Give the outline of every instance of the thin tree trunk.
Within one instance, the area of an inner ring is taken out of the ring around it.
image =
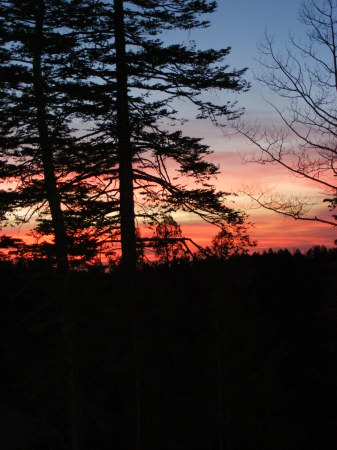
[[[141,404],[140,395],[140,384],[138,350],[138,335],[137,326],[138,322],[134,284],[134,278],[136,267],[136,240],[135,219],[133,186],[132,149],[131,145],[129,112],[128,97],[128,86],[126,52],[124,13],[123,0],[114,0],[114,23],[116,58],[116,91],[117,101],[116,105],[117,119],[118,154],[119,170],[120,208],[121,234],[122,259],[121,263],[127,284],[125,292],[131,306],[133,325],[134,377],[135,389],[135,439],[134,450],[141,450],[141,415],[140,408]]]
[[[124,16],[123,0],[114,0],[114,23],[116,54],[117,108],[117,126],[118,148],[120,199],[121,239],[122,255],[122,264],[125,271],[131,274],[135,271],[136,265],[136,243],[135,222],[133,185],[132,150],[131,145],[129,115],[127,85],[127,69]]]
[[[33,75],[34,91],[37,109],[37,121],[46,193],[50,209],[54,231],[57,268],[61,277],[55,291],[61,303],[61,324],[62,328],[61,335],[65,353],[65,362],[67,369],[67,388],[68,416],[70,432],[71,450],[81,450],[81,438],[79,422],[79,416],[77,382],[75,367],[74,335],[70,301],[67,287],[69,267],[67,248],[67,238],[59,193],[58,191],[53,158],[53,151],[49,136],[46,115],[46,107],[41,62],[43,49],[45,5],[44,0],[38,0],[35,12],[35,40],[33,60]]]
[[[35,41],[33,63],[33,75],[34,91],[37,109],[37,121],[45,184],[46,194],[50,209],[54,231],[56,256],[58,270],[63,273],[67,272],[69,268],[67,253],[67,239],[60,199],[57,187],[53,157],[53,153],[49,137],[46,116],[46,107],[44,93],[44,86],[41,65],[41,61],[43,45],[43,30],[45,7],[44,0],[39,0],[36,8],[35,23]]]

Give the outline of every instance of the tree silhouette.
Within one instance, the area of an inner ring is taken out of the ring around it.
[[[204,27],[209,24],[198,17],[215,10],[215,2],[149,1],[135,1],[125,2],[116,0],[113,5],[104,5],[105,27],[95,41],[95,51],[90,53],[91,63],[90,76],[85,83],[87,104],[83,106],[81,114],[83,120],[89,123],[88,138],[83,144],[82,167],[88,167],[86,160],[90,160],[90,175],[104,181],[99,192],[92,184],[92,192],[96,192],[93,208],[102,212],[101,224],[108,223],[112,227],[101,228],[100,240],[108,245],[121,240],[122,263],[132,271],[136,261],[135,219],[138,224],[152,224],[154,220],[179,210],[197,214],[205,220],[218,225],[245,221],[245,215],[224,205],[227,193],[215,190],[209,179],[218,172],[218,167],[205,159],[212,152],[197,138],[186,137],[178,127],[180,119],[177,109],[177,100],[182,99],[190,101],[196,109],[198,119],[209,118],[215,122],[224,118],[238,117],[242,111],[235,108],[235,104],[228,101],[221,105],[202,100],[201,95],[207,91],[244,91],[248,86],[242,79],[243,71],[229,71],[223,61],[231,49],[198,51],[194,44],[165,45],[159,38],[164,31],[178,29],[186,30],[197,27]],[[105,198],[111,202],[108,207],[95,206],[95,201]],[[112,237],[111,230],[118,233]]]
[[[335,143],[336,133],[337,55],[336,51],[337,39],[336,29],[337,23],[337,11],[336,2],[329,0],[307,0],[302,5],[300,12],[300,20],[306,27],[307,44],[291,36],[283,52],[277,51],[272,37],[267,34],[260,47],[262,67],[266,70],[256,78],[272,92],[286,100],[288,106],[281,110],[276,104],[272,104],[285,126],[281,129],[276,124],[270,128],[240,122],[236,126],[237,130],[249,139],[258,149],[252,160],[262,164],[277,164],[285,168],[296,176],[314,183],[325,196],[324,202],[327,203],[331,212],[336,208],[336,168],[337,156]],[[336,215],[332,213],[332,219],[311,215],[312,201],[306,197],[286,196],[268,192],[265,188],[255,192],[249,192],[250,197],[263,207],[296,219],[315,221],[335,226]]]
[[[174,219],[170,216],[165,216],[163,220],[159,222],[155,229],[154,238],[155,240],[153,244],[154,249],[159,261],[164,262],[168,265],[171,262],[180,258],[186,257],[186,249],[184,249],[182,239],[182,232],[181,228]]]
[[[57,29],[62,22],[57,16],[58,1],[26,1],[19,2],[14,1],[1,1],[0,6],[1,34],[1,79],[0,90],[1,176],[7,183],[16,182],[15,190],[8,188],[1,191],[2,215],[14,212],[19,208],[25,208],[25,214],[21,220],[25,221],[30,215],[48,205],[51,216],[53,231],[55,238],[55,250],[58,267],[62,272],[68,271],[67,240],[54,157],[56,152],[60,151],[60,146],[65,144],[69,129],[64,113],[66,102],[65,96],[61,94],[64,83],[62,73],[66,64],[66,53],[73,43]]]
[[[35,29],[32,24],[35,17],[29,1],[19,2],[2,2],[2,21],[6,23],[3,34],[1,63],[4,73],[1,83],[3,98],[1,105],[2,155],[1,176],[7,183],[1,194],[1,216],[7,220],[28,221],[34,217],[36,238],[54,235],[59,260],[68,253],[74,263],[94,261],[98,254],[111,253],[121,242],[122,261],[129,271],[136,265],[136,225],[151,225],[155,219],[180,211],[197,214],[204,220],[219,226],[245,224],[245,214],[224,205],[228,192],[216,191],[210,180],[218,171],[218,166],[206,160],[211,150],[198,139],[185,136],[179,128],[178,99],[191,101],[199,119],[210,118],[215,124],[226,118],[236,118],[243,112],[228,100],[219,105],[202,99],[202,94],[209,91],[243,92],[249,86],[242,79],[245,70],[229,70],[224,61],[230,49],[198,51],[193,43],[166,45],[159,39],[164,31],[205,27],[209,24],[201,16],[215,10],[216,2],[138,1],[106,3],[88,0],[79,3],[69,0],[51,0],[36,4],[44,7],[45,15],[42,31],[46,36],[39,41],[42,80],[39,84],[45,104],[45,125],[48,129],[49,169],[53,166],[55,195],[49,198],[45,182],[47,172],[42,159],[42,127],[38,128],[36,90],[33,83],[34,63],[31,41]],[[10,182],[17,183],[16,191],[11,190]],[[61,226],[65,232],[56,234]],[[51,209],[50,203],[60,205]]]
[[[245,232],[245,227],[238,225],[235,227],[222,227],[220,231],[213,237],[210,248],[208,250],[211,255],[221,259],[224,259],[230,256],[235,254],[246,253],[248,248],[248,247],[256,245],[256,243],[250,241],[249,236]]]
[[[44,237],[55,236],[55,246],[49,245],[61,269],[67,271],[69,255],[73,264],[91,261],[98,255],[97,237],[111,224],[106,216],[106,210],[113,211],[114,201],[108,198],[101,201],[102,180],[96,178],[92,171],[91,159],[97,156],[98,144],[89,148],[81,121],[81,114],[90,100],[85,96],[87,79],[91,76],[90,67],[93,36],[99,34],[104,19],[100,5],[90,0],[77,1],[69,0],[17,1],[0,1],[1,38],[0,123],[1,136],[0,147],[1,154],[0,174],[3,181],[0,199],[0,212],[2,224],[33,222],[37,244]]]

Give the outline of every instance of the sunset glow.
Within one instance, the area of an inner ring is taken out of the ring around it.
[[[247,214],[252,225],[249,233],[252,239],[258,244],[252,251],[264,251],[270,248],[274,249],[287,248],[291,251],[298,249],[305,250],[315,245],[324,245],[328,247],[334,247],[334,241],[337,237],[336,229],[330,226],[309,221],[294,220],[258,207],[246,196],[241,192],[251,186],[261,185],[276,189],[279,193],[302,193],[309,194],[320,204],[311,211],[313,215],[329,218],[329,213],[327,209],[321,202],[323,195],[318,196],[316,190],[305,181],[294,177],[285,170],[278,166],[264,166],[243,162],[243,154],[253,150],[241,140],[241,145],[244,151],[233,151],[229,149],[239,147],[237,139],[232,140],[219,136],[209,139],[216,141],[217,151],[211,156],[212,162],[220,164],[220,173],[214,181],[217,188],[229,192],[239,193],[237,197],[229,197],[228,206],[244,209]],[[181,225],[184,236],[189,237],[202,246],[209,245],[212,238],[217,232],[216,227],[204,222],[195,216],[180,214],[175,216],[177,222]],[[23,239],[28,243],[34,243],[34,238],[29,235],[32,225],[26,224],[18,228],[6,228],[5,234],[17,238]],[[144,235],[150,236],[151,232],[143,230]],[[214,128],[215,136],[220,131]]]
[[[212,125],[210,121],[193,119],[194,114],[187,101],[181,101],[177,106],[180,118],[189,120],[181,128],[186,136],[202,138],[214,153],[206,158],[221,168],[215,180],[211,180],[219,190],[236,194],[236,196],[229,196],[226,204],[242,210],[247,214],[252,225],[248,234],[258,245],[251,251],[261,251],[271,248],[276,249],[283,248],[304,250],[316,245],[334,246],[334,241],[337,237],[336,227],[310,221],[294,220],[258,207],[245,193],[257,190],[271,190],[281,195],[305,195],[313,205],[310,213],[311,217],[319,216],[331,220],[327,205],[322,202],[326,195],[315,183],[293,176],[285,169],[277,165],[245,163],[245,157],[249,159],[255,149],[247,140],[234,133],[229,124],[223,130]],[[229,65],[237,68],[248,67],[245,77],[252,85],[249,91],[231,98],[228,93],[222,94],[207,93],[212,99],[215,94],[220,104],[230,100],[237,100],[240,108],[245,108],[244,120],[258,122],[262,125],[274,123],[281,125],[277,115],[264,99],[270,100],[268,91],[263,89],[254,78],[253,73],[259,73],[261,68],[257,61],[257,46],[268,24],[280,43],[284,42],[289,32],[303,33],[297,15],[300,1],[268,2],[264,1],[258,2],[247,0],[244,8],[238,3],[226,4],[220,1],[217,12],[211,18],[210,26],[202,30],[192,30],[188,32],[176,31],[172,33],[165,31],[162,39],[168,43],[186,42],[193,39],[200,48],[219,48],[230,45],[231,51],[227,61]],[[202,221],[197,217],[179,213],[173,216],[182,227],[183,235],[191,238],[202,246],[209,245],[212,238],[217,232],[216,228]],[[33,222],[19,227],[3,228],[2,233],[17,238],[25,239],[30,244],[34,240],[28,233],[34,226]],[[173,176],[177,175],[167,162]],[[144,233],[150,236],[151,230]],[[176,183],[182,182],[179,178]],[[274,97],[271,102],[276,102]]]

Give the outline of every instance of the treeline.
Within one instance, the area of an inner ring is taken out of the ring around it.
[[[94,271],[71,273],[69,283],[61,287],[57,276],[50,268],[16,266],[8,262],[1,263],[0,275],[2,288],[1,313],[2,348],[1,363],[1,400],[14,411],[34,419],[35,427],[18,449],[69,449],[72,433],[77,432],[76,447],[86,450],[186,450],[335,449],[337,442],[336,414],[337,388],[337,331],[336,284],[337,250],[317,247],[304,254],[285,251],[231,257],[225,260],[211,259],[190,263],[178,262],[169,267],[165,264],[144,267],[136,274],[135,287],[131,288],[118,270],[108,274]],[[64,324],[60,291],[70,300],[72,327],[73,362],[73,387],[69,390],[68,334],[65,342],[62,337]],[[74,396],[69,403],[69,391]],[[69,416],[76,422],[70,425]],[[73,409],[69,415],[69,404]]]

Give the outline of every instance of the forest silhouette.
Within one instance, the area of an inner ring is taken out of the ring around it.
[[[67,296],[71,305],[74,387],[69,391],[69,335],[65,331],[59,279],[50,267],[36,264],[29,267],[2,261],[0,274],[2,287],[1,322],[2,339],[0,420],[2,449],[55,449],[74,448],[70,441],[74,424],[69,424],[69,417],[76,422],[76,448],[97,450],[170,449],[300,449],[315,448],[334,449],[336,444],[336,309],[336,287],[337,251],[318,247],[305,254],[283,251],[249,255],[233,256],[226,260],[210,259],[193,263],[177,262],[170,267],[164,264],[148,266],[137,272],[132,299],[126,285],[130,282],[119,272],[70,272]],[[69,416],[69,392],[74,396],[71,405],[74,409]]]

